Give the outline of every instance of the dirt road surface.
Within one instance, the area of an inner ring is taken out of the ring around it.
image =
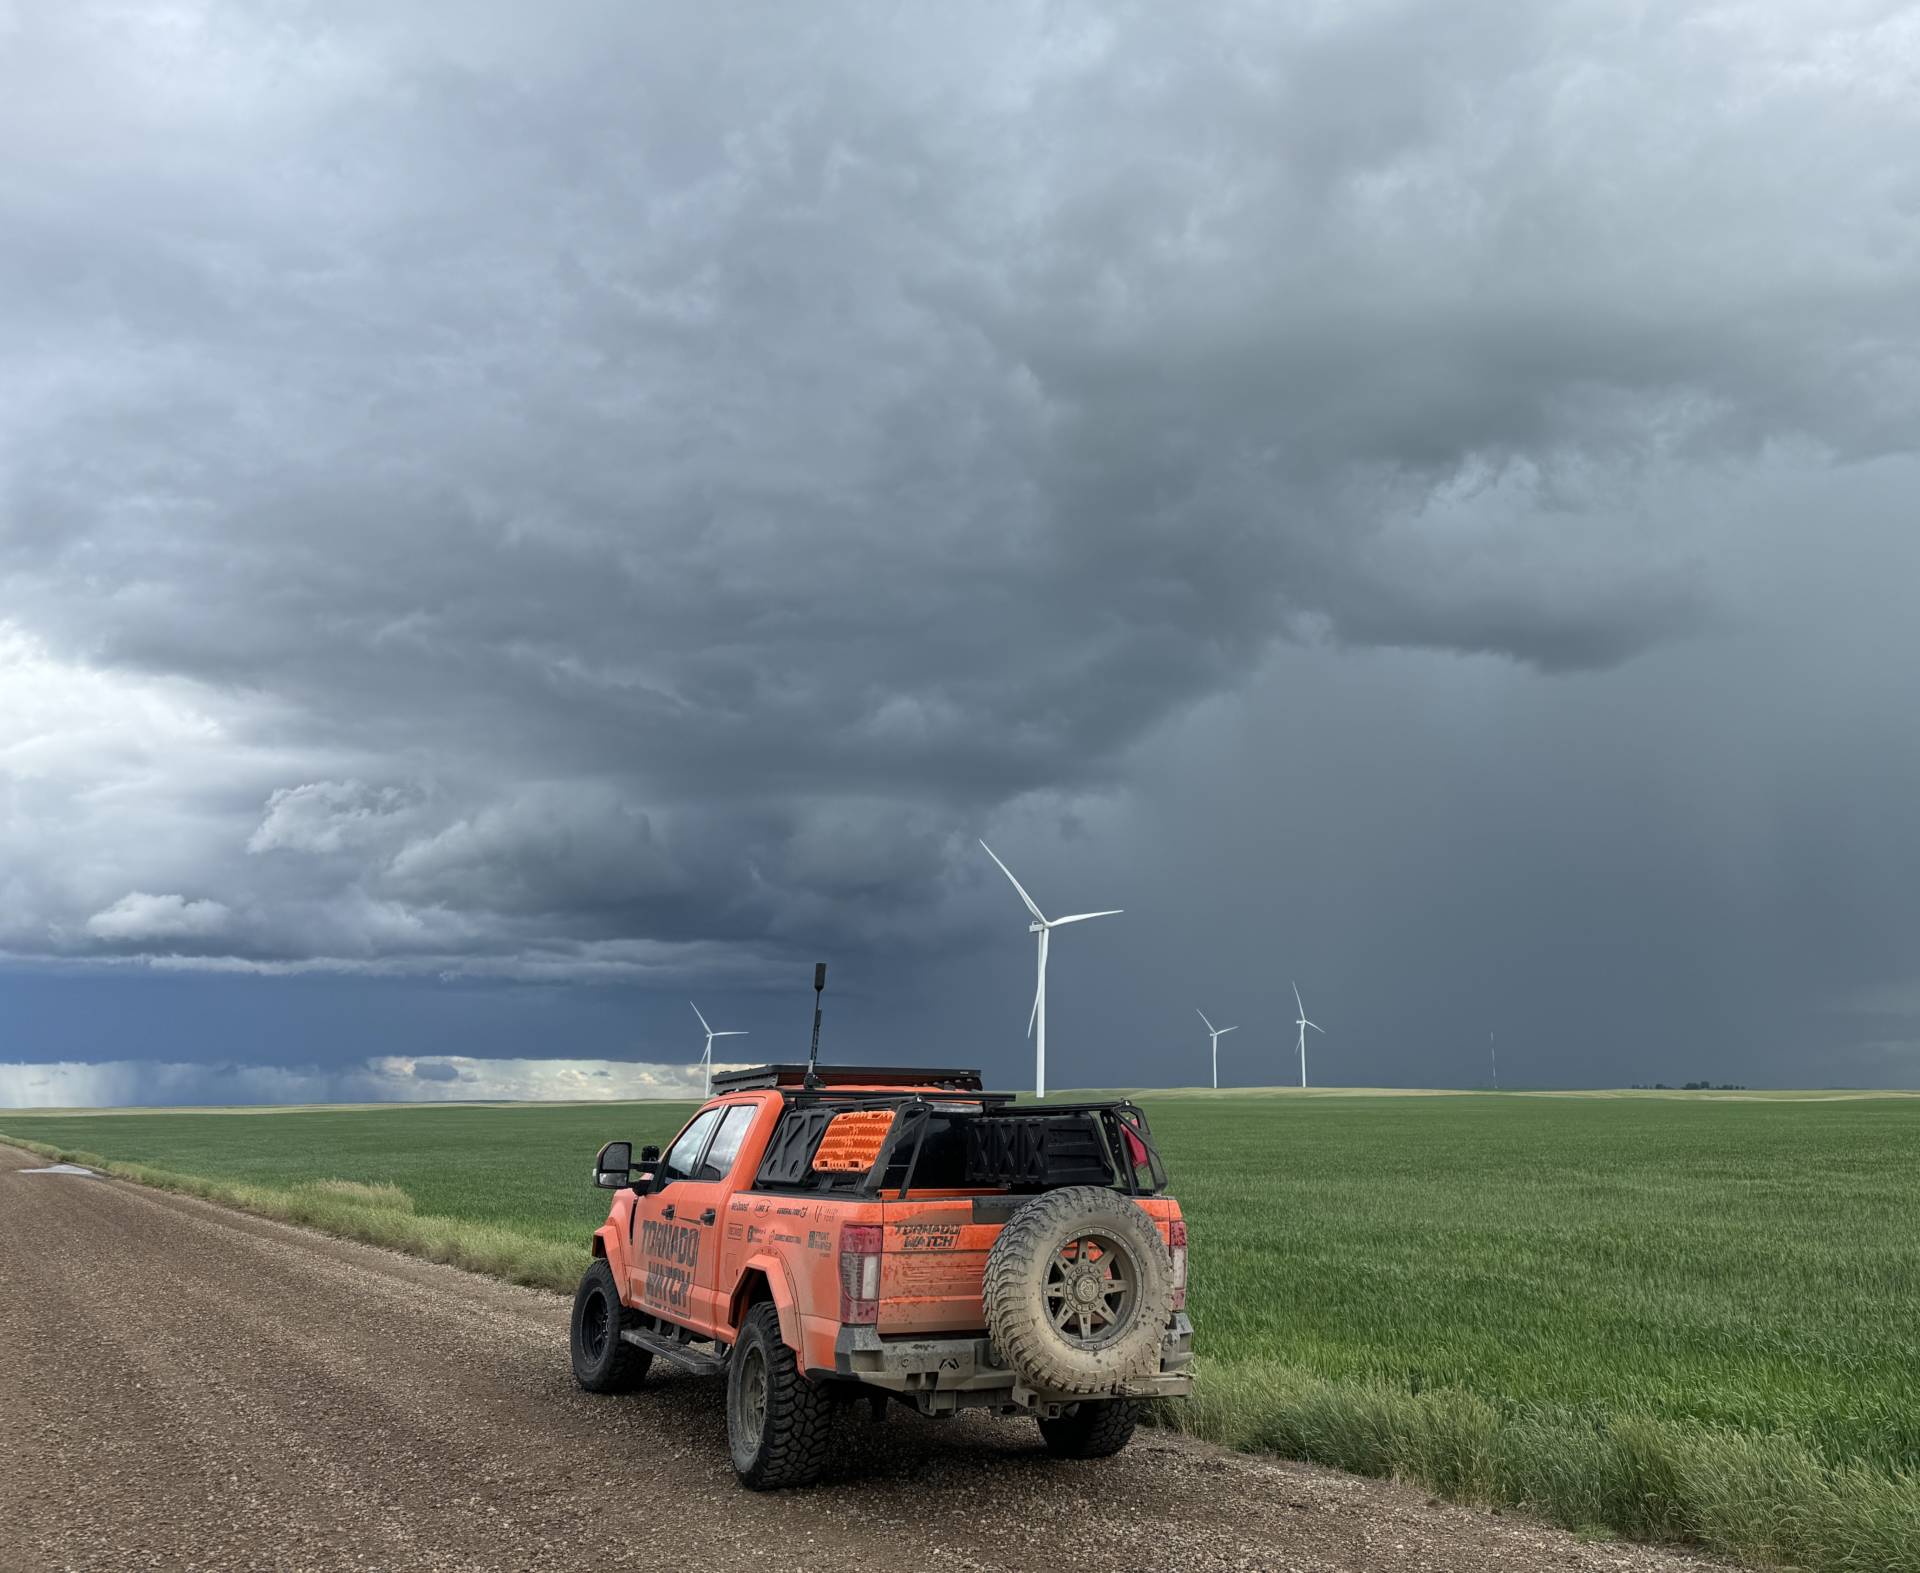
[[[0,1146],[0,1569],[13,1573],[60,1569],[678,1570],[831,1569],[838,1573],[1004,1570],[1336,1570],[1441,1573],[1694,1569],[1703,1564],[1649,1548],[1587,1543],[1529,1523],[1430,1503],[1418,1490],[1237,1455],[1148,1431],[1117,1459],[1076,1465],[1048,1459],[1030,1422],[974,1417],[936,1424],[897,1409],[881,1424],[849,1412],[841,1458],[827,1483],[809,1492],[755,1495],[736,1486],[727,1459],[720,1383],[657,1371],[635,1395],[600,1399],[577,1391],[568,1370],[564,1300],[107,1179],[23,1172],[45,1161]]]

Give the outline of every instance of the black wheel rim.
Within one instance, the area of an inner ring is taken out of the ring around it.
[[[1130,1323],[1140,1290],[1140,1268],[1129,1246],[1115,1237],[1100,1231],[1078,1234],[1061,1245],[1051,1254],[1042,1291],[1044,1311],[1055,1333],[1073,1347],[1095,1350],[1117,1339]]]
[[[736,1435],[748,1451],[757,1450],[764,1430],[770,1387],[770,1373],[765,1349],[758,1342],[748,1344],[740,1350],[738,1375],[733,1390],[733,1421]]]
[[[581,1327],[582,1346],[590,1362],[597,1363],[607,1350],[611,1336],[611,1312],[604,1292],[596,1289],[588,1294],[582,1306]]]

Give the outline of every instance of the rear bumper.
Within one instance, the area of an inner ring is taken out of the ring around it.
[[[984,1405],[1053,1412],[1091,1396],[1141,1398],[1186,1396],[1191,1391],[1192,1329],[1185,1312],[1175,1314],[1163,1333],[1160,1371],[1126,1380],[1104,1395],[1048,1393],[1028,1388],[1002,1360],[991,1340],[984,1336],[933,1338],[882,1335],[870,1326],[842,1326],[835,1341],[835,1376],[915,1398],[918,1406],[931,1412]]]

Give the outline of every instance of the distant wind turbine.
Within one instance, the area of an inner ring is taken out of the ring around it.
[[[714,1039],[721,1036],[749,1035],[745,1029],[718,1031],[712,1029],[698,1009],[690,1000],[690,1005],[705,1032],[706,1040],[702,1061],[705,1071],[705,1082],[703,1098],[711,1096],[712,1080],[712,1055]]]
[[[982,839],[979,843],[1013,886],[1035,920],[1028,927],[1037,937],[1037,986],[1028,1030],[1036,1042],[1035,1096],[1041,1099],[1045,1097],[1046,977],[1050,931],[1056,927],[1109,915],[1117,915],[1125,909],[1112,909],[1048,919],[1007,867]]]
[[[1300,1084],[1303,1089],[1307,1087],[1307,1060],[1305,1032],[1309,1028],[1324,1033],[1324,1028],[1306,1018],[1296,982],[1293,986],[1300,1015],[1296,1024],[1299,1030],[1299,1051],[1301,1079]]]
[[[1217,1029],[1197,1006],[1196,1010],[1210,1034],[1212,1063],[1212,1087],[1218,1089],[1217,1046],[1219,1037],[1237,1029],[1237,1025]]]

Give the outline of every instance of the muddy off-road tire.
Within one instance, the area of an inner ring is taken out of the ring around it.
[[[570,1342],[573,1374],[581,1388],[598,1393],[618,1392],[637,1386],[646,1374],[652,1359],[651,1353],[622,1340],[619,1335],[625,1315],[610,1266],[604,1258],[594,1260],[577,1289],[572,1313]]]
[[[1074,1412],[1052,1419],[1039,1419],[1038,1425],[1048,1451],[1056,1457],[1072,1459],[1091,1459],[1108,1457],[1120,1452],[1132,1438],[1137,1420],[1137,1407],[1131,1400],[1089,1400],[1078,1405]]]
[[[781,1339],[776,1305],[765,1301],[753,1306],[745,1319],[728,1368],[727,1415],[729,1447],[738,1479],[750,1489],[769,1490],[812,1485],[819,1479],[829,1459],[836,1405],[831,1395],[801,1375],[793,1352]]]
[[[1171,1314],[1172,1278],[1170,1257],[1150,1217],[1126,1195],[1085,1185],[1042,1194],[1013,1215],[989,1252],[984,1281],[985,1314],[992,1339],[1008,1366],[1036,1391],[1066,1394],[1106,1394],[1128,1378],[1159,1371],[1162,1336]]]

